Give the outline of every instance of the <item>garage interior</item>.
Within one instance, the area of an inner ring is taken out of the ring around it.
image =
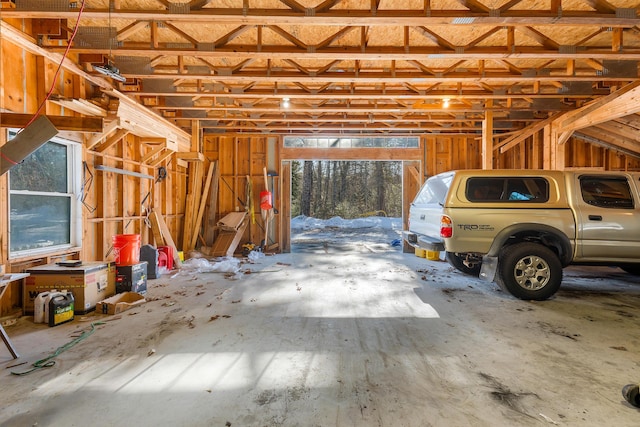
[[[551,302],[520,302],[456,273],[444,263],[422,259],[395,249],[350,253],[291,253],[291,162],[298,160],[374,160],[403,162],[403,226],[411,200],[427,177],[452,169],[586,169],[635,171],[640,169],[640,82],[638,75],[640,32],[637,1],[625,0],[446,0],[442,1],[268,0],[0,0],[0,260],[4,273],[0,318],[20,357],[16,359],[0,345],[6,405],[0,412],[1,425],[169,424],[189,426],[463,425],[637,425],[638,410],[624,403],[619,388],[640,378],[638,320],[640,297],[637,278],[606,268],[567,269],[568,285]],[[57,328],[35,324],[25,311],[24,280],[10,280],[34,267],[69,261],[113,261],[113,235],[139,234],[142,244],[171,247],[177,265],[194,251],[221,256],[219,220],[246,211],[249,199],[256,208],[255,221],[245,220],[237,245],[264,240],[267,257],[245,267],[242,279],[217,273],[180,272],[149,281],[147,303],[107,320],[91,312]],[[34,238],[26,247],[18,243],[26,231],[15,226],[22,218],[15,206],[22,196],[59,197],[59,193],[26,192],[14,184],[23,160],[49,140],[67,147],[67,216],[62,240]],[[57,357],[55,365],[22,377],[10,374],[50,354],[99,318],[93,335]],[[262,216],[258,209],[268,170],[277,214]]]

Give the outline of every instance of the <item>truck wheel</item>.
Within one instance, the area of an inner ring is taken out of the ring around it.
[[[499,256],[496,281],[501,288],[518,298],[526,300],[544,300],[555,294],[560,286],[563,274],[562,265],[556,254],[546,247],[535,243],[524,242],[508,246]]]
[[[451,252],[446,252],[445,257],[448,263],[458,270],[466,274],[477,277],[479,276],[481,268],[481,264],[479,263],[470,267],[464,264],[464,259],[460,256],[455,253]]]

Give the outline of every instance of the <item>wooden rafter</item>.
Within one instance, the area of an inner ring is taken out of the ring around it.
[[[456,46],[455,46],[436,33],[423,26],[418,26],[413,29],[417,32],[433,42],[440,47],[450,50],[455,50]]]
[[[589,5],[598,12],[601,13],[615,13],[616,7],[611,4],[605,0],[582,0]]]
[[[350,32],[356,30],[356,27],[346,27],[341,29],[329,37],[314,46],[316,50],[317,49],[321,49],[325,47],[329,46],[337,41],[342,38]]]
[[[616,8],[600,11],[591,11],[578,9],[559,15],[556,7],[550,14],[548,9],[518,10],[509,8],[496,17],[490,8],[474,0],[459,0],[468,10],[462,9],[443,10],[429,16],[419,9],[387,9],[381,10],[377,7],[368,9],[333,9],[313,16],[313,23],[320,25],[341,25],[366,26],[388,25],[391,18],[396,25],[418,26],[441,25],[451,24],[454,19],[469,19],[469,10],[474,9],[473,19],[475,25],[518,26],[552,25],[619,27],[634,27],[637,23],[637,17],[616,17]],[[200,23],[212,22],[231,25],[236,24],[259,25],[309,24],[310,18],[305,7],[292,0],[286,0],[291,10],[280,8],[269,9],[252,7],[228,8],[202,8],[197,14],[179,13],[169,13],[165,10],[144,9],[144,1],[138,9],[133,6],[127,9],[117,8],[111,12],[112,19],[142,19],[157,21]],[[48,11],[3,9],[3,16],[10,18],[77,19],[77,9],[71,8],[67,11]],[[110,13],[105,9],[98,9],[87,7],[83,12],[83,19],[91,20],[108,19]]]
[[[460,4],[468,8],[470,11],[480,13],[489,11],[489,8],[483,4],[478,1],[474,0],[457,0]]]
[[[152,67],[122,67],[127,82],[120,84],[90,73],[77,74],[109,93],[136,99],[168,118],[175,127],[189,131],[192,123],[202,123],[202,129],[245,130],[259,125],[261,131],[300,130],[311,127],[318,132],[339,127],[347,131],[361,127],[375,132],[398,131],[427,132],[431,129],[479,132],[482,115],[490,111],[498,127],[497,132],[509,133],[541,123],[549,112],[576,110],[615,90],[640,78],[623,66],[618,69],[607,61],[640,61],[637,12],[616,7],[604,0],[585,0],[591,8],[559,0],[524,4],[524,0],[506,0],[499,7],[482,0],[458,0],[457,9],[426,0],[404,9],[400,3],[371,0],[363,5],[339,0],[320,0],[317,5],[297,0],[273,0],[257,3],[246,0],[230,3],[195,0],[180,4],[167,0],[158,0],[152,8],[145,2],[114,2],[114,10],[86,6],[82,21],[97,27],[112,17],[119,27],[116,66],[119,56],[141,57]],[[53,19],[54,15],[47,11],[3,10],[4,19]],[[42,37],[39,48],[51,62],[65,50],[64,42]],[[85,55],[84,65],[91,71],[89,55],[107,55],[109,50],[73,43],[70,57]],[[153,130],[126,119],[120,125],[145,134]],[[55,13],[55,19],[74,21],[77,11],[72,4],[68,12]],[[577,82],[590,82],[593,91],[581,91]],[[279,104],[283,97],[291,98],[291,107],[285,110]],[[452,99],[449,109],[442,107],[442,98]],[[459,33],[474,28],[471,38]],[[579,28],[575,36],[568,37],[574,27]],[[562,124],[569,126],[569,117]]]
[[[577,110],[572,111],[566,115],[561,117],[555,124],[559,132],[570,132],[587,127],[597,125],[604,122],[632,114],[640,113],[640,80],[628,85]]]
[[[539,31],[538,31],[531,27],[526,26],[524,27],[518,27],[518,31],[522,33],[531,38],[539,43],[547,49],[552,50],[557,50],[560,45],[556,42]]]
[[[303,42],[291,34],[280,27],[275,25],[266,27],[272,31],[299,48],[303,49],[307,49],[307,45]]]
[[[279,0],[280,2],[284,4],[292,10],[296,12],[303,12],[307,9],[306,8],[298,3],[294,0]]]

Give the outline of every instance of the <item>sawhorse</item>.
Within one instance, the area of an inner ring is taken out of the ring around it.
[[[6,289],[10,283],[16,281],[21,280],[29,276],[29,273],[15,273],[13,274],[6,274],[0,278],[0,301],[1,301]],[[0,323],[0,334],[4,343],[14,359],[17,359],[19,356],[2,325]]]

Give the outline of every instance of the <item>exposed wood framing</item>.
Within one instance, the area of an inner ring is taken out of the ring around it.
[[[190,233],[191,239],[188,247],[192,249],[196,247],[196,243],[199,233],[201,224],[205,209],[207,205],[209,193],[216,167],[218,162],[211,162],[208,171],[204,187],[201,193],[199,205],[194,223]]]
[[[73,117],[65,116],[47,115],[48,118],[58,130],[64,131],[89,133],[92,132],[101,132],[103,127],[103,119],[94,117]],[[1,127],[10,128],[24,128],[33,118],[33,114],[25,114],[5,112],[0,112],[0,123]]]

